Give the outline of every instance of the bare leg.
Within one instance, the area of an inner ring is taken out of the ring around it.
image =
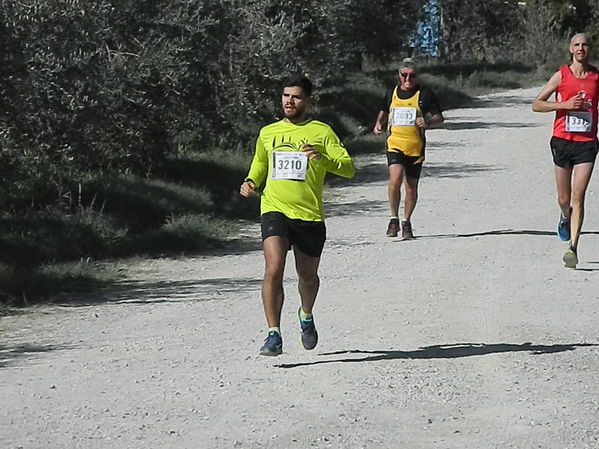
[[[279,327],[280,321],[281,311],[284,299],[283,284],[282,284],[287,252],[289,247],[289,243],[288,239],[278,236],[270,236],[265,239],[263,243],[263,249],[265,261],[265,272],[262,287],[262,297],[264,310],[267,322],[269,327]]]
[[[572,210],[570,220],[571,237],[570,244],[572,248],[576,249],[581,231],[584,217],[584,205],[586,192],[592,173],[594,163],[584,163],[582,164],[575,165],[572,171],[572,183],[571,204]]]
[[[570,218],[571,210],[572,176],[572,168],[563,168],[558,166],[554,166],[557,191],[557,198],[559,206],[560,207],[562,216],[566,218]]]
[[[418,190],[419,178],[414,178],[406,177],[405,190],[404,215],[404,221],[410,221],[411,217],[416,205],[418,197]]]
[[[312,314],[312,310],[318,293],[320,282],[317,272],[320,260],[320,257],[311,257],[302,252],[297,246],[294,246],[294,250],[296,269],[298,276],[298,289],[300,294],[301,304],[301,310],[306,314]],[[307,317],[305,322],[300,312],[298,313],[300,321],[301,333],[301,342],[306,350],[311,350],[315,348],[318,342],[318,334],[314,324],[314,320]]]
[[[302,309],[304,313],[311,314],[319,288],[320,282],[317,272],[320,260],[320,257],[311,257],[302,252],[300,249],[294,246],[294,252],[296,269],[298,276],[298,288],[300,296]]]
[[[404,173],[404,167],[399,164],[393,164],[388,167],[389,174],[388,193],[388,199],[390,208],[391,216],[399,216],[399,206],[401,198],[401,191],[400,191]]]

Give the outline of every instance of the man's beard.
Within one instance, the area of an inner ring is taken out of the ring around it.
[[[283,111],[286,118],[291,119],[295,119],[302,118],[304,112],[303,110],[301,111],[297,109],[293,109],[289,111],[285,109]]]

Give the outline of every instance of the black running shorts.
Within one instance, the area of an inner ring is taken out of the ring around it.
[[[569,168],[575,165],[583,163],[593,163],[596,158],[598,150],[598,144],[597,140],[581,142],[571,141],[556,137],[552,137],[550,143],[553,159],[555,165],[564,168]]]
[[[387,151],[386,153],[388,166],[395,164],[403,165],[405,172],[406,176],[409,178],[419,179],[421,174],[422,166],[422,156],[407,156],[402,153]]]
[[[261,222],[262,240],[272,236],[279,236],[289,239],[290,246],[294,245],[305,254],[311,257],[319,257],[321,256],[326,238],[326,228],[324,222],[315,222],[296,219],[291,219],[279,212],[267,212],[261,216]]]

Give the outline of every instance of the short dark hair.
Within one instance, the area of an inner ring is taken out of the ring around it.
[[[300,87],[305,95],[307,97],[311,97],[313,89],[313,85],[311,81],[305,76],[296,77],[291,79],[285,83],[284,87]]]

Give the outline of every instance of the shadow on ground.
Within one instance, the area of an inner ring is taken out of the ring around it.
[[[93,305],[99,303],[153,304],[166,303],[177,303],[187,301],[195,302],[212,300],[227,299],[230,294],[242,291],[251,296],[251,292],[260,291],[262,278],[221,278],[199,279],[188,279],[180,281],[158,281],[154,282],[136,281],[126,281],[96,291],[95,294],[74,300],[70,299],[62,304],[59,299],[54,303],[66,307],[79,307]]]
[[[385,155],[381,155],[381,157],[372,162],[366,163],[358,166],[354,178],[349,179],[336,176],[330,176],[327,180],[327,185],[337,188],[341,187],[360,186],[371,183],[383,182],[386,183],[388,178],[386,159]],[[445,178],[461,178],[504,169],[499,166],[471,163],[442,163],[426,162],[422,169],[422,177]],[[443,147],[433,147],[433,151]]]
[[[455,163],[432,163],[427,162],[423,167],[421,177],[444,178],[463,178],[479,174],[493,172],[491,171],[503,170],[503,168],[497,166],[481,164]]]
[[[346,187],[366,184],[385,181],[387,180],[387,172],[386,159],[384,154],[381,154],[380,157],[375,157],[374,161],[360,164],[356,168],[356,173],[354,177],[349,179],[331,175],[327,177],[327,185],[331,187]]]
[[[490,129],[495,128],[514,128],[518,129],[525,128],[531,128],[545,126],[544,124],[532,123],[503,122],[494,122],[472,121],[458,121],[454,122],[448,121],[444,123],[443,128],[451,131],[456,130]]]
[[[483,236],[494,235],[524,235],[547,236],[554,236],[556,235],[555,231],[531,230],[523,229],[521,230],[507,229],[496,230],[468,233],[436,234],[418,236],[418,239],[433,239],[456,238],[466,238]],[[582,231],[581,234],[599,234],[599,231]]]
[[[54,351],[72,349],[72,346],[62,345],[42,345],[26,343],[24,344],[18,344],[14,345],[2,344],[0,346],[0,368],[4,368],[16,363],[18,360],[23,359],[34,358],[34,356],[40,353],[44,353]]]
[[[346,357],[300,363],[280,364],[275,366],[281,368],[291,368],[331,363],[347,363],[374,362],[386,360],[419,359],[444,359],[459,358],[509,352],[529,352],[534,355],[548,354],[569,351],[584,347],[594,347],[599,345],[587,343],[545,345],[533,344],[529,342],[519,344],[499,343],[495,344],[475,343],[458,343],[423,347],[413,351],[385,350],[376,350],[372,351],[362,350],[344,350],[317,354],[321,356],[335,356],[346,354],[367,355],[363,357]]]
[[[503,107],[513,105],[532,105],[533,99],[516,95],[510,94],[506,94],[504,95],[497,95],[485,96],[476,98],[471,102],[473,103],[467,107],[478,108],[492,108]]]
[[[374,212],[381,213],[387,210],[387,204],[384,199],[378,200],[374,200],[360,199],[360,200],[347,203],[339,202],[335,202],[327,203],[325,206],[326,213],[328,217],[349,216],[359,215],[360,216],[364,216]]]

